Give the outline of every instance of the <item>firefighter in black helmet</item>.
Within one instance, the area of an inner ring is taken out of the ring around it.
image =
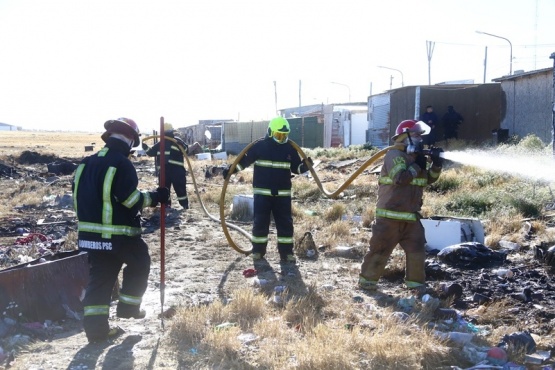
[[[137,190],[138,180],[136,170],[128,158],[131,148],[139,144],[139,128],[133,120],[124,117],[107,121],[104,125],[106,131],[101,137],[107,144],[97,153],[83,159],[76,171],[72,187],[73,191],[74,206],[78,220],[78,248],[87,252],[90,266],[89,281],[83,302],[84,308],[84,329],[89,342],[101,341],[117,335],[121,332],[118,328],[110,328],[108,321],[112,290],[123,265],[123,277],[116,314],[122,318],[142,318],[146,313],[140,309],[142,297],[146,289],[150,267],[150,258],[148,247],[141,237],[140,213],[143,207],[153,207],[168,200],[170,191],[164,187],[151,192]]]
[[[252,233],[252,257],[254,261],[262,259],[266,253],[271,214],[273,214],[277,230],[277,246],[281,261],[292,263],[297,262],[293,253],[293,236],[294,232],[291,208],[291,173],[299,174],[308,171],[308,165],[299,155],[288,140],[290,129],[289,122],[284,118],[278,117],[271,120],[269,124],[267,137],[258,140],[245,154],[236,167],[236,173],[254,163],[253,187],[254,199],[254,221]],[[223,170],[223,177],[227,178],[229,170]]]

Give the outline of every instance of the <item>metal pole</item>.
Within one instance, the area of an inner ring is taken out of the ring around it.
[[[427,50],[428,66],[428,85],[431,85],[431,61],[433,53],[433,51],[435,47],[435,42],[430,41],[426,41]]]
[[[348,102],[351,102],[351,94],[350,87],[347,85],[342,83],[334,82],[330,82],[333,84],[340,85],[346,87],[348,90]]]
[[[274,85],[275,101],[275,110],[276,116],[278,115],[277,100],[277,90],[276,81],[273,81]]]
[[[399,72],[401,76],[401,84],[403,88],[404,86],[404,77],[402,71],[401,71],[397,69],[392,68],[384,66],[378,66],[378,68],[382,68],[391,70]]]
[[[483,83],[487,82],[486,81],[486,77],[487,61],[487,47],[486,45],[485,50],[484,64],[484,68]]]
[[[161,321],[162,329],[164,329],[164,311],[165,289],[165,204],[160,204],[160,283]],[[164,117],[160,117],[160,143],[159,147],[160,151],[160,166],[159,187],[165,187],[165,146],[164,123]]]
[[[553,72],[553,83],[552,102],[552,142],[553,154],[555,158],[555,52],[550,55],[550,59],[554,59]]]
[[[512,44],[510,40],[504,37],[488,33],[480,31],[476,31],[476,33],[483,34],[494,37],[502,39],[508,42],[510,47],[510,69],[509,76],[512,75],[513,65],[512,48]]]

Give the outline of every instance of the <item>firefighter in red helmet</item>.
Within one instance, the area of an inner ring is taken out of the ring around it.
[[[96,154],[84,158],[76,170],[72,186],[74,205],[78,220],[78,248],[87,252],[90,266],[88,284],[83,302],[84,308],[84,329],[89,342],[96,342],[111,338],[122,332],[116,328],[110,328],[108,321],[112,290],[122,267],[125,264],[116,315],[122,318],[144,318],[145,312],[140,309],[142,297],[146,289],[151,262],[148,247],[141,237],[140,212],[145,207],[154,207],[159,203],[166,203],[169,197],[169,189],[161,188],[151,192],[137,190],[138,178],[135,168],[128,157],[132,148],[140,144],[139,128],[133,120],[124,117],[107,121],[104,125],[106,131],[101,137],[107,144]]]
[[[442,158],[439,150],[433,150],[425,156],[422,136],[430,133],[430,127],[423,122],[414,120],[404,120],[399,124],[393,137],[394,147],[386,153],[380,174],[379,181],[378,196],[369,250],[363,261],[359,278],[359,287],[366,290],[375,290],[391,254],[397,243],[402,247],[406,255],[405,284],[407,288],[425,291],[425,235],[423,226],[419,221],[421,217],[419,213],[422,205],[424,188],[438,179],[442,168]]]

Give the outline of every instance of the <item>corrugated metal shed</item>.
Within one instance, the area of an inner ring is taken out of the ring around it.
[[[404,87],[369,97],[368,105],[369,117],[369,131],[368,135],[372,144],[378,147],[384,147],[391,144],[390,138],[394,135],[398,123],[407,119],[418,119],[428,105],[432,105],[440,121],[438,129],[438,140],[442,140],[443,136],[442,119],[447,110],[447,106],[452,105],[465,119],[459,130],[459,139],[478,142],[492,141],[492,131],[500,128],[503,97],[500,84],[492,82],[492,84],[413,86]]]
[[[288,121],[290,124],[291,129],[290,138],[292,140],[300,146],[306,148],[310,148],[323,147],[323,131],[324,133],[323,115],[318,115],[318,116],[295,118],[289,118]]]
[[[369,124],[368,135],[368,140],[374,147],[383,148],[390,145],[390,129],[389,131],[390,123],[390,92],[382,94],[376,95],[369,97],[368,104],[368,118]]]
[[[552,141],[552,110],[554,98],[553,93],[553,68],[543,69],[495,79],[493,80],[499,82],[504,94],[503,118],[501,122],[501,128],[508,129],[510,135],[516,134],[521,137],[531,134],[538,136],[544,143],[548,143]]]

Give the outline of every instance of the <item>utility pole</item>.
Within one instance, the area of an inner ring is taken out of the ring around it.
[[[485,50],[484,65],[483,84],[484,82],[484,85],[486,81],[486,77],[487,61],[487,46],[485,46]]]
[[[555,158],[555,52],[550,55],[550,59],[554,59],[553,74],[553,83],[552,102],[552,140],[553,154]]]
[[[278,115],[277,100],[277,88],[276,81],[273,81],[274,86],[275,100],[275,112],[276,116]]]
[[[433,53],[435,46],[435,42],[430,41],[426,41],[427,50],[428,68],[428,85],[431,85],[431,61]]]

